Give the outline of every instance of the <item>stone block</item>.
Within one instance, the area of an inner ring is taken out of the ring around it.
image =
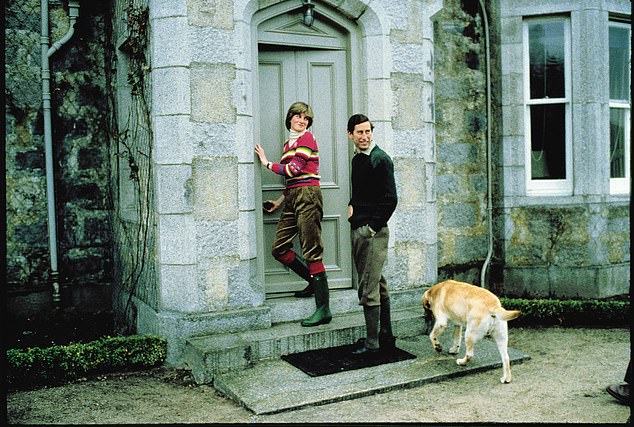
[[[477,218],[478,213],[475,205],[470,203],[461,203],[459,204],[449,204],[440,209],[439,215],[440,217],[440,225],[443,227],[459,228],[466,227],[472,227],[478,224]]]
[[[392,56],[393,72],[408,74],[420,74],[429,62],[425,57],[425,53],[426,53],[421,44],[408,44],[392,43]]]
[[[386,275],[390,288],[395,290],[399,290],[429,285],[428,279],[429,263],[436,260],[435,256],[430,256],[431,254],[426,245],[420,242],[400,242],[395,245],[393,257],[389,258],[389,265],[387,269]],[[435,264],[433,270],[437,268]]]
[[[237,159],[233,157],[211,157],[207,158],[195,158],[193,162],[193,170],[192,175],[194,191],[194,214],[197,219],[217,221],[232,221],[237,219],[238,212]]]
[[[455,167],[461,165],[478,162],[478,147],[472,144],[462,143],[447,143],[438,145],[438,158],[439,162],[445,162]]]
[[[395,129],[414,128],[420,128],[422,125],[421,117],[424,117],[424,103],[423,82],[422,77],[418,74],[408,74],[394,73],[392,76],[392,86],[394,101],[393,114],[395,114],[392,122]]]
[[[265,301],[265,290],[262,282],[258,278],[258,262],[256,258],[248,260],[242,260],[230,269],[229,282],[229,306],[234,309],[246,308],[262,306]]]
[[[375,79],[369,81],[367,89],[368,91],[368,98],[375,101],[369,102],[367,115],[374,121],[377,120],[390,120],[392,115],[392,92],[389,80],[387,79]]]
[[[501,54],[501,70],[502,76],[513,74],[523,74],[523,47],[522,43],[510,43],[506,44],[502,44],[500,48]],[[521,98],[517,100],[518,103],[524,100]]]
[[[40,169],[44,169],[45,159],[43,149],[35,149],[30,151],[22,152],[17,152],[15,156],[15,165],[16,169],[27,170]]]
[[[605,136],[609,134],[609,115],[605,104],[595,103],[574,104],[572,110],[572,124],[573,141],[585,141],[585,143],[572,145],[572,153],[574,169],[574,193],[587,195],[594,194],[605,194],[609,192],[609,152],[606,148],[607,140]]]
[[[103,163],[103,152],[101,147],[94,148],[92,147],[83,147],[78,150],[77,161],[77,168],[85,170],[96,169],[100,167]]]
[[[179,115],[175,116],[158,116],[154,117],[154,148],[153,153],[155,162],[159,164],[191,164],[193,155],[192,152],[193,143],[191,135],[196,133],[191,131],[191,123],[188,115]]]
[[[523,168],[526,160],[525,157],[526,155],[525,148],[526,141],[524,137],[520,136],[509,136],[502,139],[502,153],[503,159],[502,163],[506,166],[518,166]]]
[[[487,188],[487,183],[486,172],[481,173],[483,174],[478,174],[472,175],[468,177],[469,184],[468,187],[468,191],[472,194],[478,193],[482,193],[486,196]]]
[[[524,136],[524,127],[525,107],[522,105],[506,106],[502,108],[502,134],[505,136]]]
[[[247,23],[243,21],[237,21],[233,24],[235,25],[234,34],[234,41],[235,45],[234,49],[234,62],[237,69],[242,69],[252,71],[255,69],[255,61],[251,54],[252,50],[251,39],[251,26]]]
[[[439,175],[437,178],[437,193],[441,195],[461,194],[464,190],[461,186],[461,179],[454,174],[450,175]]]
[[[154,69],[164,67],[170,67],[179,66],[184,67],[189,66],[191,59],[191,46],[199,46],[188,42],[188,31],[187,18],[183,16],[181,17],[171,17],[152,20],[153,31],[151,33],[153,38],[151,43],[152,49],[152,66]]]
[[[396,173],[398,176],[398,185],[397,190],[399,197],[399,208],[421,208],[425,202],[426,179],[425,170],[425,164],[416,159],[407,159],[399,158],[395,160]]]
[[[94,216],[85,218],[83,230],[83,240],[90,245],[95,244],[101,244],[109,242],[111,241],[110,232],[111,234],[108,213],[104,211],[97,211],[90,214]]]
[[[519,100],[520,101],[524,99],[524,83],[522,74],[514,72],[501,76],[502,85],[501,102],[503,106],[517,105]]]
[[[199,291],[196,285],[196,265],[168,265],[164,264],[160,266],[160,302],[161,310],[173,311],[185,313],[199,312],[204,310]]]
[[[523,34],[523,21],[521,16],[514,16],[510,17],[504,17],[500,18],[500,23],[502,38],[506,44],[520,44],[524,41],[522,40]]]
[[[242,116],[238,115],[236,119],[235,132],[235,144],[239,163],[252,163],[255,161],[254,146],[254,134],[253,117],[249,116]]]
[[[194,264],[196,259],[195,229],[193,216],[188,214],[181,215],[158,215],[158,233],[159,261],[163,264]]]
[[[220,64],[231,64],[235,63],[237,51],[234,47],[235,34],[231,30],[213,28],[199,27],[194,26],[189,28],[189,37],[188,42],[196,48],[192,50],[191,57],[191,61],[195,63]]]
[[[503,167],[504,187],[506,197],[520,197],[525,196],[527,191],[526,186],[526,171],[523,165],[521,166]]]
[[[239,240],[238,221],[198,220],[195,224],[197,245],[198,258],[205,257],[218,257],[237,256],[239,246],[238,244]]]
[[[236,77],[236,73],[234,67],[228,64],[205,64],[197,63],[192,65],[191,70],[191,115],[193,121],[216,123],[235,123],[236,113],[236,108],[233,102],[233,85]]]
[[[235,136],[235,125],[224,123],[215,123],[195,122],[191,124],[191,137],[190,142],[193,147],[195,157],[229,156],[236,156],[239,148],[236,143]]]
[[[237,70],[235,73],[235,83],[233,93],[233,104],[235,107],[236,114],[252,116],[253,114],[253,89],[252,85],[253,79],[252,73],[248,70]],[[233,122],[235,122],[235,118],[234,116]]]
[[[433,128],[433,124],[429,123],[424,123],[422,128],[416,129],[399,129],[394,131],[394,153],[395,157],[401,157],[414,158],[418,161],[425,161],[429,162],[434,160]]]
[[[31,224],[22,224],[15,226],[14,233],[15,238],[16,242],[24,243],[29,245],[38,244],[47,238],[48,234],[47,229],[47,223],[33,223]]]
[[[390,224],[392,233],[397,241],[422,242],[426,240],[426,234],[428,234],[430,229],[431,218],[426,215],[426,210],[422,209],[408,210],[401,209],[395,216],[395,220]]]
[[[248,211],[246,212],[240,212],[238,221],[239,221],[238,227],[241,232],[238,241],[238,250],[241,260],[249,260],[257,258],[257,244],[256,213],[253,211]]]
[[[238,207],[240,211],[249,211],[255,209],[255,178],[254,163],[248,164],[238,164]]]
[[[229,30],[233,29],[233,0],[187,0],[189,24],[194,26],[211,27],[225,29]]]
[[[358,18],[357,22],[362,26],[366,36],[373,36],[380,35],[386,37],[388,37],[390,33],[390,19],[387,11],[379,2],[372,2],[372,5],[366,9],[364,13]]]
[[[368,56],[367,69],[367,79],[372,80],[387,79],[392,69],[392,53],[389,42],[389,38],[382,35],[371,36],[365,37],[366,51]],[[368,84],[368,89],[372,88],[372,84]]]
[[[361,16],[365,13],[368,7],[368,3],[371,3],[371,1],[365,0],[340,0],[337,7],[340,12],[348,16],[352,19],[355,20]]]
[[[157,69],[152,72],[152,95],[154,112],[154,116],[167,115],[190,114],[191,105],[190,94],[190,69],[178,67],[176,68],[167,68]]]
[[[588,9],[571,14],[571,43],[574,47],[571,51],[571,70],[572,91],[575,103],[597,102],[599,100],[606,102],[609,95],[609,78],[606,78],[607,65],[609,64],[609,40],[606,25],[608,14],[606,10]]]
[[[167,166],[159,165],[156,170],[157,182],[157,194],[156,194],[158,214],[167,214],[191,213],[193,201],[192,174],[192,168],[188,165],[173,165]]]
[[[230,256],[222,257],[200,257],[198,264],[197,282],[200,292],[203,305],[209,311],[219,311],[226,310],[229,306],[230,280],[231,273],[238,267],[239,263],[238,257]]]
[[[457,236],[455,240],[455,245],[454,249],[455,251],[454,256],[455,261],[460,264],[467,264],[476,261],[485,260],[488,248],[488,237],[483,235],[475,236]]]
[[[187,16],[187,4],[186,0],[149,0],[149,7],[150,19],[153,19],[169,17],[180,16],[182,17]]]

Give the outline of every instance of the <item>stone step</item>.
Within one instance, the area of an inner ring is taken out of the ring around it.
[[[484,371],[491,371],[482,379],[492,386],[511,387],[500,384],[501,368],[501,359],[495,343],[491,339],[485,338],[476,344],[474,358],[465,366],[456,365],[456,358],[464,356],[464,349],[457,355],[449,355],[446,350],[441,353],[436,352],[425,334],[411,337],[399,337],[396,342],[397,347],[414,354],[417,358],[402,361],[315,377],[310,376],[294,366],[279,358],[270,359],[259,361],[249,368],[218,373],[213,384],[216,389],[242,406],[257,414],[273,414],[308,407],[349,400],[400,389],[419,387],[429,383],[447,380]],[[508,351],[512,366],[530,359],[530,356],[510,347]],[[440,337],[445,349],[450,347],[453,334],[447,332]]]
[[[355,312],[346,313],[334,316],[330,324],[313,327],[303,327],[296,321],[273,324],[271,328],[189,338],[185,343],[184,359],[197,383],[211,383],[217,374],[234,370],[252,367],[261,360],[278,358],[282,355],[350,344],[365,336],[365,326],[363,311],[360,306]],[[416,307],[396,310],[392,310],[392,326],[394,334],[399,338],[416,336],[425,333],[425,325],[422,310]]]

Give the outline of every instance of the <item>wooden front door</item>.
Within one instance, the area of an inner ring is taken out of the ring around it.
[[[271,161],[279,162],[283,145],[289,134],[283,122],[289,106],[296,101],[303,101],[311,105],[315,116],[313,125],[310,130],[315,136],[319,147],[321,185],[324,202],[324,217],[322,221],[322,239],[324,246],[324,262],[327,271],[330,289],[352,288],[352,267],[349,226],[346,214],[349,197],[349,146],[346,131],[348,113],[348,93],[346,55],[344,50],[305,49],[261,44],[258,57],[260,141]],[[274,259],[270,253],[279,213],[264,215],[262,255],[264,259],[265,284],[267,296],[286,295],[290,292],[304,288],[306,284],[301,278]],[[284,178],[262,169],[262,200],[276,199],[284,188]],[[301,248],[296,237],[293,248],[301,255]]]

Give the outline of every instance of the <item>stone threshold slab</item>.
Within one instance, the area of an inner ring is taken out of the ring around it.
[[[312,377],[279,358],[260,361],[250,368],[218,374],[214,379],[214,387],[221,392],[257,415],[277,413],[353,399],[398,389],[418,387],[428,383],[446,380],[491,369],[491,374],[497,382],[501,376],[501,360],[495,343],[487,337],[476,344],[474,357],[466,367],[457,365],[455,359],[464,355],[464,347],[458,355],[451,355],[447,353],[451,340],[449,331],[440,338],[444,349],[443,353],[435,353],[427,335],[411,337],[397,340],[397,346],[417,356],[415,359],[317,377]],[[528,355],[509,347],[512,370],[513,365],[530,359]]]

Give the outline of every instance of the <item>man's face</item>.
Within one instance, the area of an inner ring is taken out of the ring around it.
[[[355,146],[359,151],[367,149],[369,147],[372,140],[372,127],[370,121],[365,122],[355,125],[352,133],[348,132],[349,137],[352,141]]]

